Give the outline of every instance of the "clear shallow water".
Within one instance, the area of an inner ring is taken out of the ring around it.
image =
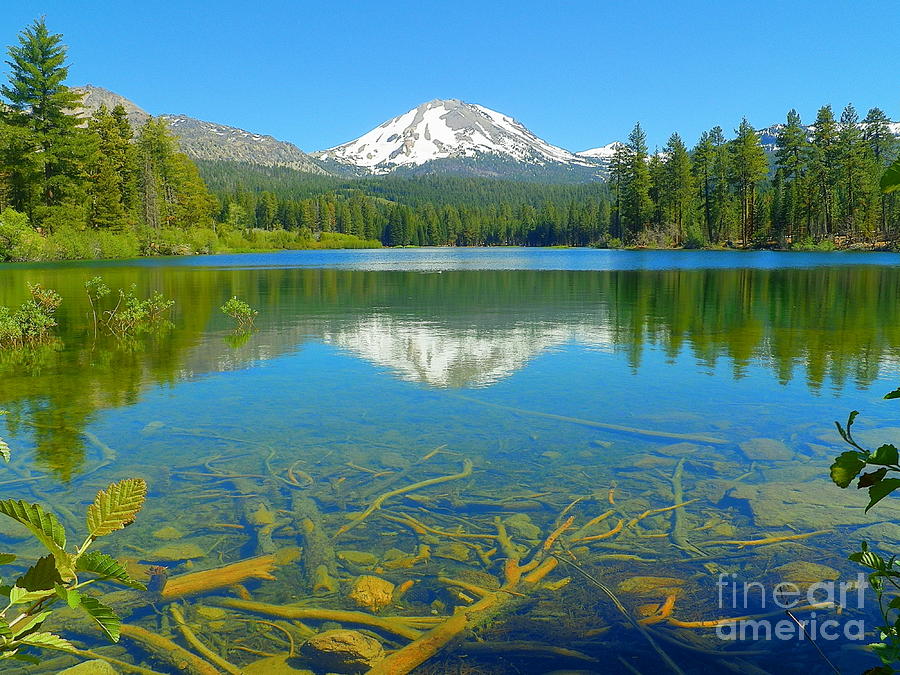
[[[371,487],[443,445],[445,451],[412,469],[400,484],[457,472],[464,457],[475,462],[471,478],[418,492],[429,501],[398,498],[365,523],[337,540],[335,549],[372,552],[382,563],[394,548],[412,555],[423,539],[395,519],[410,514],[434,527],[489,532],[494,517],[523,513],[546,535],[571,501],[577,527],[612,508],[609,523],[673,504],[672,478],[682,457],[684,500],[682,534],[705,555],[679,548],[670,511],[648,518],[583,550],[573,542],[577,563],[614,589],[631,612],[664,599],[667,587],[644,580],[635,593],[633,577],[677,577],[681,582],[673,616],[685,621],[762,612],[754,595],[746,608],[719,607],[717,574],[771,585],[812,571],[781,567],[798,561],[826,565],[848,577],[856,571],[843,559],[860,538],[886,537],[888,529],[859,533],[861,526],[897,519],[892,507],[861,517],[864,495],[836,489],[826,480],[831,457],[840,450],[831,422],[861,409],[860,428],[896,427],[896,405],[880,398],[896,385],[900,340],[900,276],[895,255],[497,249],[409,250],[335,251],[9,267],[0,268],[0,303],[21,302],[27,281],[39,281],[63,293],[59,342],[35,351],[0,353],[0,402],[18,476],[40,480],[8,484],[5,495],[52,502],[79,514],[96,489],[117,478],[140,474],[151,483],[151,499],[137,524],[109,539],[106,549],[138,563],[167,562],[175,575],[187,566],[160,558],[156,530],[171,524],[204,553],[192,569],[206,568],[258,553],[245,504],[261,498],[278,515],[273,544],[282,547],[304,544],[291,515],[298,494],[315,498],[329,536],[371,500]],[[533,640],[565,645],[616,663],[619,655],[645,672],[658,672],[659,662],[636,631],[626,629],[604,595],[572,569],[559,570],[550,581],[571,575],[569,586],[545,593],[484,632],[487,640]],[[81,284],[97,273],[114,285],[159,290],[178,300],[172,331],[122,346],[94,341]],[[711,630],[658,629],[696,648],[666,647],[687,672],[723,668],[719,657],[699,650],[734,648],[763,652],[739,657],[769,672],[806,672],[824,665],[809,644],[796,641],[747,642],[728,647]],[[471,547],[466,562],[441,557],[382,575],[396,583],[415,578],[420,589],[401,604],[407,614],[426,614],[460,602],[434,582],[436,575],[497,574]],[[311,595],[302,576],[289,564],[270,582],[248,584],[255,598],[281,604]],[[256,334],[236,339],[217,307],[235,293],[260,310]],[[481,672],[546,672],[555,662],[506,655],[474,661]],[[824,531],[812,539],[743,549],[717,542]],[[821,643],[831,659],[863,667],[860,655],[841,640]],[[722,444],[653,437],[645,431],[709,436]],[[302,490],[283,481],[292,466],[315,481]],[[458,672],[459,660],[452,656],[426,672]],[[638,429],[627,433],[584,424],[584,420]],[[274,653],[275,643],[262,638],[246,646]],[[209,523],[244,524],[242,531],[216,530]],[[156,619],[138,611],[133,620],[154,628]],[[342,598],[323,598],[317,605],[348,606]],[[253,659],[247,652],[228,653],[239,664]],[[335,574],[349,578],[357,571],[338,564]],[[230,474],[254,476],[236,486]]]

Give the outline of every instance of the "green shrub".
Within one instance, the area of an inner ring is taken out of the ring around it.
[[[115,305],[105,310],[102,305],[104,298],[111,294],[111,290],[100,276],[85,281],[85,288],[92,310],[95,335],[102,329],[118,338],[123,338],[152,330],[158,330],[171,326],[168,317],[171,309],[175,304],[174,300],[168,299],[158,291],[154,291],[148,298],[139,298],[136,293],[136,286],[118,290]]]
[[[27,215],[8,208],[0,212],[0,261],[23,261],[34,260],[42,258],[44,253],[43,238],[29,226]]]
[[[48,338],[53,328],[57,326],[55,314],[62,300],[59,294],[52,290],[43,288],[40,284],[27,284],[31,298],[25,301],[18,310],[14,311],[6,307],[0,307],[0,347],[21,346],[39,342]]]
[[[258,311],[254,310],[244,301],[239,299],[234,295],[221,307],[221,311],[233,319],[236,323],[237,330],[246,330],[253,327],[255,317],[258,315]]]

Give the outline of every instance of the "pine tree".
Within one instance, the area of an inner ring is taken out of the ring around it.
[[[685,145],[678,133],[673,133],[670,137],[664,150],[665,154],[665,164],[666,188],[668,210],[667,219],[675,226],[675,245],[681,245],[684,241],[685,233],[693,212],[693,201],[695,189],[692,162]]]
[[[731,143],[731,155],[732,159],[731,172],[732,182],[740,202],[740,223],[742,246],[748,247],[753,237],[758,233],[756,229],[759,220],[756,201],[758,184],[766,177],[768,170],[768,161],[757,134],[745,117],[736,131],[736,137]]]
[[[871,170],[870,182],[873,186],[877,185],[885,166],[895,159],[898,145],[897,138],[891,133],[890,120],[880,108],[871,108],[862,123],[863,140],[868,144],[871,161],[870,172]],[[889,215],[891,211],[890,207],[895,198],[895,194],[885,195],[878,189],[878,219],[882,233],[887,236],[891,225]]]
[[[842,112],[838,134],[837,168],[839,177],[840,213],[844,227],[844,233],[850,236],[857,234],[860,230],[866,231],[871,211],[867,208],[871,191],[867,189],[866,181],[868,177],[866,153],[867,149],[859,123],[858,115],[853,105],[849,103]]]
[[[623,222],[627,237],[630,241],[638,234],[648,220],[652,206],[649,195],[650,181],[646,135],[640,124],[636,123],[628,138],[628,161],[626,182],[624,188],[623,211]]]
[[[86,181],[85,167],[90,150],[87,132],[79,127],[80,119],[70,112],[80,104],[80,97],[63,84],[67,76],[66,51],[61,35],[50,34],[42,17],[18,35],[18,46],[8,47],[9,84],[0,86],[0,90],[8,105],[6,113],[7,123],[21,128],[16,142],[6,149],[12,152],[9,165],[17,175],[11,180],[13,205],[29,214],[33,222],[47,219],[51,225],[61,222],[74,223],[81,218],[78,212],[85,195]]]
[[[787,113],[786,123],[777,134],[776,166],[780,173],[779,187],[780,191],[778,203],[772,214],[773,223],[780,238],[790,240],[802,230],[802,195],[807,191],[804,182],[809,168],[810,152],[806,129],[802,125],[800,115],[793,109]]]
[[[816,231],[812,233],[816,239],[832,235],[834,231],[836,185],[837,181],[838,133],[837,125],[830,104],[819,109],[816,120],[812,144],[813,151],[811,164],[813,203],[817,204],[814,224]]]

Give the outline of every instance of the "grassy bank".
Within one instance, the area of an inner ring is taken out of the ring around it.
[[[308,232],[279,230],[237,229],[227,227],[178,229],[174,228],[151,229],[147,228],[120,232],[62,227],[48,233],[40,233],[29,226],[26,217],[9,209],[0,213],[0,261],[7,262],[126,258],[167,255],[188,255],[294,249],[322,249],[381,248],[381,243],[376,240],[364,240],[352,235],[324,232],[317,237]]]

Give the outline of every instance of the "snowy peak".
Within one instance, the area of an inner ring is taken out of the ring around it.
[[[592,158],[607,161],[611,160],[617,149],[625,145],[619,141],[615,141],[606,145],[576,153],[578,156]]]
[[[359,167],[379,175],[403,167],[417,167],[436,160],[488,157],[538,166],[554,164],[587,167],[594,165],[591,160],[552,145],[541,139],[512,117],[485,107],[453,99],[436,99],[423,104],[382,124],[354,141],[314,154],[319,159]]]

